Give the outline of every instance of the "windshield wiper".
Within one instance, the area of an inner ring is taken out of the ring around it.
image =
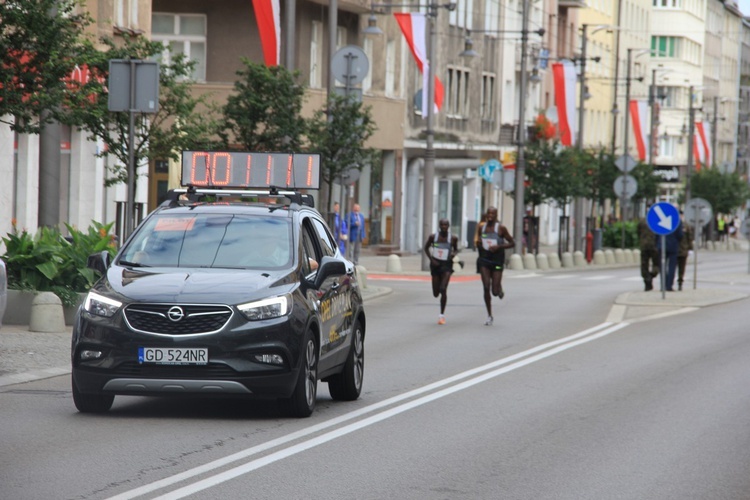
[[[151,267],[149,266],[144,264],[126,261],[125,260],[121,260],[117,263],[120,265],[128,267]]]

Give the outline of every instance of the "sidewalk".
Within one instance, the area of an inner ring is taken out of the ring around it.
[[[70,370],[71,326],[64,331],[55,333],[30,332],[28,326],[4,325],[0,328],[0,387],[67,374]],[[662,299],[662,293],[657,291],[645,292],[641,291],[624,293],[616,298],[608,321],[640,321],[657,316],[668,315],[685,308],[698,308],[747,298],[746,294],[719,288],[702,288],[669,293]],[[429,271],[422,271],[422,254],[411,254],[399,256],[376,255],[374,248],[362,250],[358,267],[364,300],[369,301],[392,292],[391,288],[381,284],[381,279],[389,277],[409,276],[429,279]],[[613,268],[632,267],[637,274],[638,263],[624,263],[541,270],[506,270],[506,276],[516,274],[568,272],[588,272]],[[465,263],[462,269],[457,266],[454,276],[479,280],[476,270],[477,252],[465,249],[458,256]],[[721,282],[750,284],[750,274],[737,271],[720,277]],[[556,247],[540,248],[540,253],[556,252]],[[747,244],[745,240],[742,252],[747,252]],[[393,271],[396,266],[401,271]]]

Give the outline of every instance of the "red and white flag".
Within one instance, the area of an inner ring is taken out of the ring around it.
[[[575,145],[577,132],[577,114],[575,93],[576,81],[577,78],[575,66],[571,61],[566,60],[561,62],[552,63],[555,98],[558,116],[558,128],[561,138],[562,145],[567,146]]]
[[[422,107],[422,115],[427,116],[428,97],[427,92],[428,84],[429,66],[430,62],[427,58],[426,42],[428,34],[426,31],[426,16],[422,13],[393,13],[409,46],[419,69],[423,76]],[[439,78],[435,76],[434,88],[435,112],[439,111],[442,107],[444,96],[444,88],[442,83]]]
[[[279,65],[280,59],[280,7],[279,0],[252,0],[261,41],[264,59],[265,64],[269,67]]]
[[[647,133],[648,129],[647,124],[647,101],[641,100],[631,100],[629,104],[630,108],[630,113],[638,154],[639,161],[646,161],[647,143]]]
[[[696,159],[696,169],[699,170],[703,167],[710,167],[712,160],[711,141],[709,129],[705,127],[703,122],[696,122],[695,125],[694,151],[694,155]]]

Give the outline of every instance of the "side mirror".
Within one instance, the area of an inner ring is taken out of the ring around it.
[[[338,276],[345,275],[347,271],[346,268],[346,264],[342,261],[329,256],[322,257],[315,280],[315,287],[319,288],[326,279],[331,276]]]
[[[102,275],[106,274],[106,272],[111,263],[111,257],[108,251],[101,251],[100,253],[94,254],[89,255],[87,262],[87,268],[97,271]]]

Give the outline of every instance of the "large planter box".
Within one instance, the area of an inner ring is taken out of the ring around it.
[[[32,302],[35,296],[34,292],[14,290],[9,289],[7,292],[7,306],[2,320],[2,324],[15,325],[27,325],[30,323],[31,309]],[[79,295],[79,300],[75,306],[65,307],[62,309],[67,327],[73,325],[78,307],[87,295],[83,293]]]

